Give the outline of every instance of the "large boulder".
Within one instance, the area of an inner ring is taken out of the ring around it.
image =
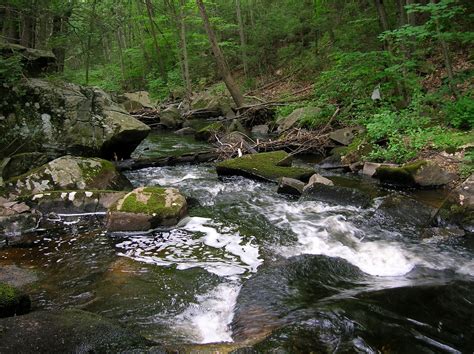
[[[148,135],[150,128],[134,118],[112,101],[109,95],[100,90],[67,83],[57,83],[40,79],[26,79],[14,87],[0,87],[0,95],[4,98],[0,104],[0,112],[3,118],[0,122],[0,130],[6,133],[0,137],[0,148],[6,154],[24,152],[47,151],[57,156],[69,153],[84,156],[101,156],[107,158],[127,158],[140,142]],[[15,140],[15,144],[10,143]]]
[[[195,94],[191,99],[190,106],[191,110],[205,110],[209,116],[213,116],[226,115],[232,111],[232,107],[233,103],[232,98],[221,93],[217,92],[213,92],[208,90]]]
[[[304,181],[307,181],[314,174],[314,170],[301,167],[279,166],[279,162],[288,158],[289,154],[283,151],[276,151],[274,152],[262,153],[247,155],[237,158],[226,160],[217,164],[216,169],[219,176],[230,176],[237,175],[262,180],[277,182],[279,178],[286,177]]]
[[[169,129],[175,129],[181,126],[183,122],[183,117],[182,117],[180,112],[176,107],[172,106],[171,106],[160,112],[160,124],[164,126]]]
[[[71,310],[43,311],[36,311],[29,314],[0,320],[0,352],[5,353],[113,353],[136,349],[144,349],[151,343],[147,340],[125,328],[95,314],[79,310]]]
[[[110,231],[146,231],[161,226],[174,226],[184,217],[187,211],[187,205],[185,197],[182,196],[177,189],[173,188],[149,187],[142,187],[134,190],[121,198],[109,208],[107,219],[107,229]]]
[[[461,228],[470,234],[474,234],[474,175],[472,175],[451,192],[448,197],[439,210],[437,216],[438,222],[442,225],[448,225],[453,224]]]
[[[113,163],[108,161],[96,158],[89,158],[65,156],[54,160],[28,173],[6,181],[3,190],[5,194],[14,196],[36,194],[54,190],[120,190],[131,188],[130,182],[120,173],[116,169]]]
[[[277,123],[278,126],[277,131],[280,133],[288,130],[292,128],[297,126],[300,121],[305,118],[310,118],[308,117],[316,116],[320,113],[320,109],[316,107],[303,107],[295,110],[287,116],[278,120]]]
[[[29,312],[31,308],[31,301],[30,297],[22,292],[16,288],[5,283],[0,282],[0,318],[13,316],[25,314]],[[2,332],[0,326],[0,334]]]
[[[416,186],[428,188],[434,188],[446,185],[452,182],[456,179],[456,175],[447,171],[433,161],[425,160],[420,160],[403,165],[399,167],[385,166],[383,165],[377,168],[373,177],[378,178],[382,183],[410,186]]]
[[[5,42],[0,42],[0,57],[8,58],[14,55],[18,55],[20,56],[24,74],[30,77],[36,77],[46,73],[54,72],[56,63],[56,57],[51,51],[29,48],[16,44]]]
[[[138,91],[134,92],[125,93],[118,98],[123,107],[129,112],[137,111],[145,108],[152,109],[156,108],[150,99],[148,91]]]

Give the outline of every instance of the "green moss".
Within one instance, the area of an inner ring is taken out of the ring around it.
[[[15,288],[5,283],[0,282],[0,318],[5,317],[24,314],[28,312],[31,308],[31,301],[28,295],[24,294]]]
[[[262,153],[242,156],[244,157],[227,160],[220,163],[216,166],[217,173],[221,175],[241,175],[253,177],[260,179],[275,181],[282,177],[287,177],[302,180],[308,180],[314,172],[314,170],[300,167],[293,167],[277,166],[277,163],[289,156],[285,151],[276,151],[274,152]]]
[[[124,212],[148,214],[148,215],[157,214],[163,217],[174,216],[181,210],[182,204],[178,203],[176,205],[166,206],[166,188],[156,187],[145,187],[140,193],[146,197],[146,201],[139,200],[137,193],[132,192],[127,195],[124,200],[119,202],[114,209],[117,211]],[[119,210],[117,208],[119,203],[121,203]]]
[[[412,163],[406,164],[400,167],[380,166],[382,167],[377,168],[375,176],[382,181],[395,183],[406,184],[415,184],[414,176],[419,169],[427,164],[426,160],[420,160]]]

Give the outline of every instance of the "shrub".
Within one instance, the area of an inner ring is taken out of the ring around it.
[[[455,128],[468,130],[474,128],[474,99],[470,97],[464,96],[454,102],[447,104],[445,108],[445,117],[447,124]]]

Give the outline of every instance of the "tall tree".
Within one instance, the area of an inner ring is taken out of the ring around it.
[[[224,56],[219,46],[217,41],[216,36],[211,26],[206,10],[205,6],[202,0],[196,0],[197,5],[204,24],[205,29],[215,58],[217,63],[218,69],[223,79],[225,84],[238,108],[244,106],[244,98],[229,69]]]
[[[239,0],[235,0],[236,6],[236,12],[239,28],[239,33],[241,50],[242,60],[244,71],[245,76],[247,77],[248,73],[247,54],[246,51],[246,41],[244,27],[241,8],[241,1]]]

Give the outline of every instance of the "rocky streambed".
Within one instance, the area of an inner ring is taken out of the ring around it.
[[[239,160],[216,166],[208,163],[142,168],[124,173],[131,183],[126,192],[120,191],[126,182],[105,165],[89,170],[82,193],[71,194],[72,184],[57,192],[29,190],[22,202],[10,205],[19,215],[28,214],[27,208],[44,208],[38,225],[37,217],[27,232],[10,229],[4,234],[17,239],[0,249],[0,282],[16,286],[16,316],[0,319],[0,351],[87,352],[118,352],[132,349],[155,352],[310,352],[358,351],[367,352],[469,352],[473,347],[474,245],[471,232],[442,216],[448,193],[441,190],[396,189],[375,179],[336,171],[318,171],[325,176],[313,178],[314,164],[296,158],[291,165],[281,152],[248,165]],[[136,202],[153,200],[148,191],[139,190],[144,186],[161,190],[178,189],[186,199],[187,214],[174,227],[163,223],[133,231],[109,228],[107,213],[121,211],[125,205],[133,209]],[[181,153],[201,151],[206,146],[192,139],[170,134],[153,135],[138,147],[134,156],[161,157],[179,148]],[[95,187],[100,181],[102,190],[109,189],[107,198],[97,197]],[[305,182],[284,184],[279,178],[285,175]],[[10,191],[17,192],[28,184],[15,183]],[[19,303],[26,293],[31,304]],[[459,191],[468,198],[469,187]],[[126,202],[125,196],[133,197],[134,203]],[[30,178],[29,188],[38,188]]]

